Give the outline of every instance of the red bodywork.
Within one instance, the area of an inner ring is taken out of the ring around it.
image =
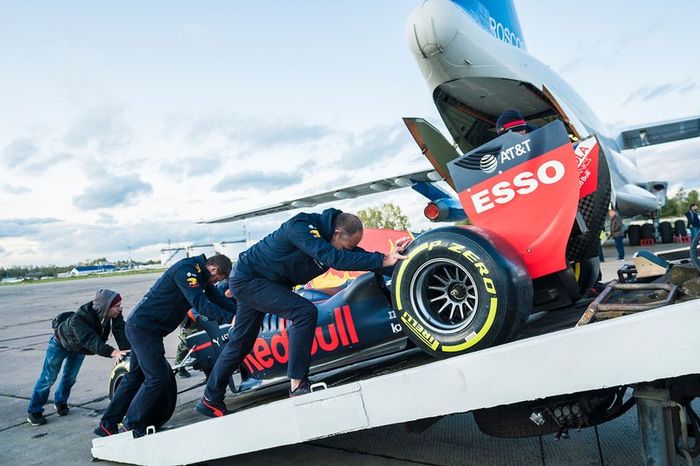
[[[496,233],[514,246],[523,259],[531,278],[535,279],[567,268],[566,248],[575,218],[579,199],[596,189],[598,144],[588,144],[575,154],[563,125],[557,121],[526,135],[508,133],[467,154],[450,165],[450,171],[455,182],[463,208],[473,224]]]

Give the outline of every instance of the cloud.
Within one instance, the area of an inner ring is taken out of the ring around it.
[[[671,189],[682,187],[687,191],[694,189],[700,190],[700,167],[697,163],[697,155],[700,150],[700,140],[696,139],[681,141],[629,151],[630,156],[648,179],[663,181],[668,181]]]
[[[110,106],[104,106],[95,108],[77,118],[65,136],[65,143],[72,147],[82,148],[94,143],[102,154],[127,147],[131,143],[132,137],[132,131],[124,120],[122,109]]]
[[[642,86],[630,93],[623,103],[624,106],[635,101],[640,101],[645,102],[661,96],[676,93],[680,95],[685,95],[697,89],[698,87],[695,81],[686,80],[678,83],[668,83],[655,86],[646,85]]]
[[[215,225],[207,225],[197,224],[190,221],[158,221],[150,220],[124,224],[111,224],[99,222],[85,223],[36,223],[33,231],[25,230],[22,240],[35,244],[30,248],[8,248],[6,244],[3,264],[26,264],[29,257],[35,265],[55,264],[64,265],[75,264],[87,258],[105,257],[110,260],[127,259],[130,249],[134,260],[159,259],[160,249],[166,247],[170,240],[172,247],[194,244],[207,244],[213,241],[230,241],[241,237],[240,226],[233,226],[229,224]],[[1,220],[0,225],[4,226],[7,220]],[[23,219],[28,222],[33,219]]]
[[[142,181],[138,175],[129,175],[121,176],[112,175],[99,177],[99,181],[95,181],[86,188],[81,195],[75,196],[73,200],[76,207],[86,210],[92,209],[113,207],[121,205],[130,205],[134,203],[139,196],[152,194],[153,189],[150,183]]]
[[[42,225],[60,223],[60,220],[53,218],[10,218],[0,220],[0,238],[21,237],[34,234],[40,231]]]
[[[117,224],[117,218],[112,215],[104,212],[100,212],[99,214],[99,218],[98,223],[102,225],[113,225]]]
[[[249,128],[241,134],[245,139],[253,144],[282,145],[291,145],[314,141],[331,134],[331,130],[325,126],[310,124],[285,122],[281,124],[265,125]]]
[[[303,177],[299,172],[295,173],[252,171],[246,171],[227,176],[221,179],[214,187],[214,191],[220,192],[250,190],[265,191],[272,191],[281,189],[298,183],[302,181]]]
[[[29,188],[22,186],[17,186],[7,183],[0,186],[1,190],[8,194],[16,194],[14,195],[24,194],[32,192]]]
[[[25,167],[21,170],[26,173],[39,174],[46,172],[48,170],[55,168],[59,163],[63,163],[71,160],[74,158],[73,154],[66,152],[61,152],[47,156],[41,156],[34,159],[31,163],[27,163]]]
[[[16,139],[6,146],[0,154],[0,158],[4,161],[6,166],[16,168],[20,168],[33,160],[39,154],[39,148],[33,139],[25,137]]]
[[[214,172],[222,166],[223,155],[212,153],[204,156],[194,155],[187,157],[172,160],[165,162],[161,165],[162,170],[172,174],[176,175],[180,178],[184,177],[188,178],[190,177],[206,175]]]
[[[199,117],[191,123],[188,133],[188,140],[200,141],[217,136],[222,136],[231,143],[245,147],[258,147],[262,145],[269,147],[301,144],[316,141],[333,133],[333,131],[325,125],[312,124],[296,121],[290,121],[286,119],[266,120],[258,118],[249,118],[236,115],[208,114]]]
[[[72,154],[65,152],[61,152],[50,155],[43,154],[38,144],[34,139],[27,137],[22,137],[16,139],[5,147],[0,154],[0,158],[5,161],[6,166],[24,173],[34,174],[32,175],[40,174],[60,163],[67,161],[73,158]]]
[[[375,165],[390,158],[394,157],[410,142],[410,138],[406,138],[405,129],[398,125],[382,126],[375,127],[357,136],[353,136],[348,140],[349,148],[343,152],[338,162],[341,167],[348,168],[353,168],[370,166]]]

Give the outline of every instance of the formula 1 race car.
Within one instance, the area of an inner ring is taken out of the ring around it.
[[[319,314],[312,354],[312,374],[403,351],[414,346],[433,357],[445,358],[509,342],[525,324],[532,311],[555,310],[572,305],[598,279],[599,269],[597,254],[598,238],[610,200],[610,178],[604,156],[594,136],[581,140],[574,151],[563,123],[555,121],[526,135],[507,133],[444,165],[446,181],[455,189],[472,226],[452,226],[431,230],[417,237],[407,250],[408,258],[397,265],[390,279],[369,272],[335,289],[303,289],[298,291],[317,305]],[[236,394],[285,380],[288,353],[287,322],[272,315],[266,316],[252,352],[245,359],[240,370],[241,383],[230,385]],[[215,326],[186,339],[191,351],[185,363],[208,374],[227,336],[228,326]],[[128,368],[128,359],[116,366],[110,379],[110,397]],[[164,423],[174,411],[176,388],[172,390],[155,426]]]
[[[366,273],[340,287],[319,289],[301,288],[298,293],[315,303],[318,309],[318,322],[312,347],[311,374],[328,371],[352,364],[399,352],[407,348],[409,343],[391,306],[391,297],[386,285],[388,277],[373,273]],[[241,380],[240,384],[229,383],[232,392],[236,394],[286,381],[286,365],[288,357],[287,321],[269,313],[263,320],[261,331],[251,353],[244,359],[239,376]],[[174,374],[182,367],[199,370],[208,376],[222,347],[227,342],[230,326],[204,320],[200,316],[197,324],[205,329],[187,337],[188,354],[180,365],[173,367],[173,377],[167,394],[157,408],[152,423],[157,427],[168,421],[174,410],[177,393],[177,388]],[[129,356],[115,366],[110,376],[109,395],[111,399],[123,376],[129,371]]]

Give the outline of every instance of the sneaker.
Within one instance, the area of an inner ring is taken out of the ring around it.
[[[224,416],[231,413],[227,408],[224,402],[214,402],[203,397],[195,404],[195,410],[201,414],[210,417],[219,417]]]
[[[119,432],[118,427],[105,424],[101,422],[93,431],[94,434],[101,437],[111,436]]]
[[[38,426],[46,424],[47,422],[46,418],[44,417],[42,413],[34,413],[28,412],[27,419],[28,422],[33,426]]]
[[[180,367],[177,372],[177,376],[181,378],[189,378],[191,375],[188,370],[184,367]]]
[[[119,424],[118,429],[118,433],[125,433],[129,432],[132,434],[133,438],[137,438],[142,437],[145,435],[145,431],[142,430],[137,428],[133,429],[128,426],[123,422]]]
[[[55,409],[58,416],[64,416],[69,414],[70,410],[67,404],[68,403],[56,403],[58,404],[54,404]]]
[[[300,382],[298,386],[293,390],[289,389],[289,398],[299,396],[306,394],[311,393],[311,386],[310,382],[307,378],[303,378]]]

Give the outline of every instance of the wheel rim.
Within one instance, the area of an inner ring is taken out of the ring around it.
[[[470,324],[475,315],[479,302],[475,280],[465,267],[454,261],[447,259],[433,259],[423,264],[414,275],[410,285],[412,307],[416,309],[424,325],[431,330],[450,333],[458,332]]]

